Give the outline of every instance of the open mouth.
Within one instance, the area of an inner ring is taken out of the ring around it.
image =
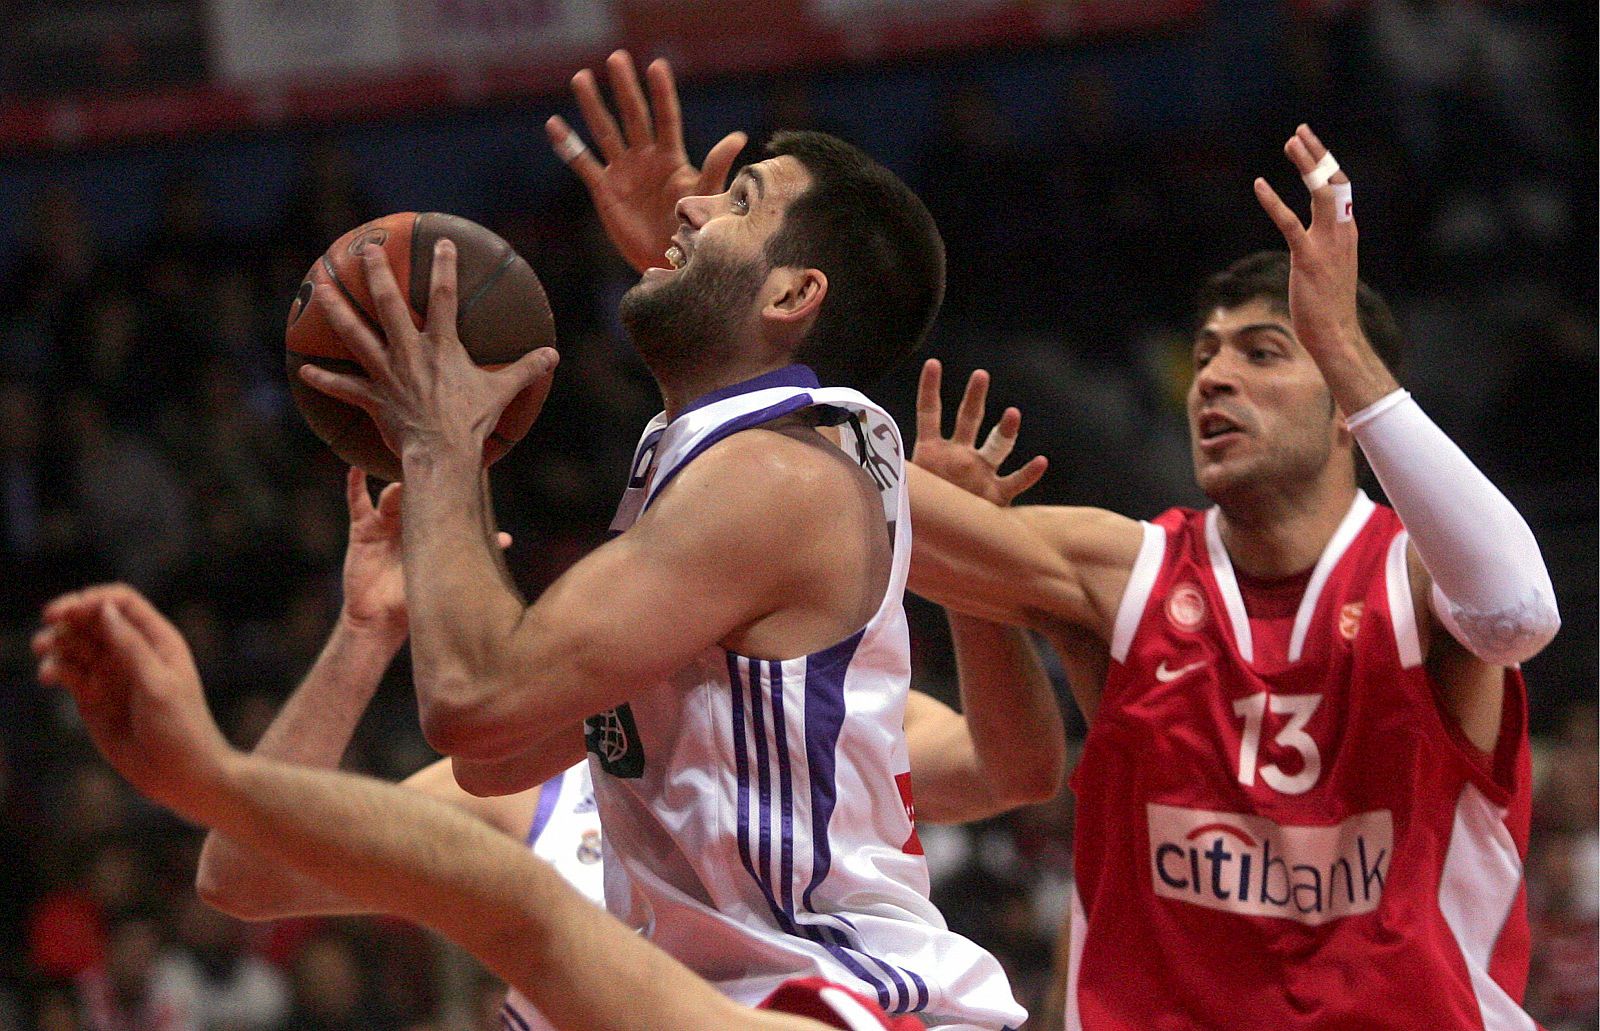
[[[665,258],[668,263],[669,267],[675,270],[682,268],[687,259],[683,250],[677,243],[673,243],[665,252]]]
[[[1243,427],[1233,419],[1219,412],[1208,412],[1201,416],[1197,424],[1197,433],[1201,444],[1221,441],[1230,435],[1243,433]]]

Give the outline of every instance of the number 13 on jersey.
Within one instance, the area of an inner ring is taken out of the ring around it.
[[[1292,694],[1270,695],[1266,692],[1259,692],[1233,702],[1234,713],[1244,719],[1239,758],[1238,781],[1245,786],[1253,786],[1256,780],[1260,742],[1265,714],[1270,710],[1275,715],[1289,716],[1288,722],[1273,739],[1275,745],[1295,751],[1303,761],[1299,773],[1286,774],[1275,762],[1259,766],[1260,777],[1269,787],[1283,794],[1294,795],[1302,794],[1314,786],[1321,773],[1321,758],[1316,742],[1304,729],[1322,700],[1323,694]]]

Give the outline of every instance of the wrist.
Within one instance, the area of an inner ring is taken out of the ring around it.
[[[1348,415],[1362,411],[1399,389],[1400,385],[1360,331],[1341,332],[1326,342],[1306,345],[1315,358],[1341,411]]]
[[[360,617],[352,614],[348,608],[341,608],[335,630],[354,644],[387,652],[390,659],[404,643],[408,635],[408,624],[404,617],[379,616],[375,617]]]
[[[215,826],[224,815],[232,811],[234,799],[238,797],[241,782],[249,756],[226,743],[218,733],[215,744],[191,756],[189,767],[175,782],[169,782],[168,797],[156,799],[192,821],[208,826]]]
[[[404,478],[407,483],[422,479],[469,479],[475,483],[482,468],[483,440],[475,436],[470,440],[440,435],[410,439],[402,445],[400,456]]]

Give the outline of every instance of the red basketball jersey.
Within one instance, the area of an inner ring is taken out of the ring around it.
[[[1176,1029],[1531,1029],[1537,1025],[1519,1008],[1529,958],[1522,874],[1530,816],[1529,756],[1522,675],[1509,670],[1497,752],[1485,762],[1441,712],[1421,652],[1406,565],[1406,535],[1396,515],[1360,494],[1312,572],[1292,621],[1254,626],[1218,531],[1216,513],[1173,509],[1151,523],[1116,620],[1102,700],[1072,782],[1078,800],[1068,1028],[1092,1031]]]

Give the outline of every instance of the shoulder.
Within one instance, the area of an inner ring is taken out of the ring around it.
[[[857,497],[875,498],[876,493],[865,473],[839,449],[808,427],[778,425],[739,431],[717,442],[694,460],[662,491],[652,508],[667,512],[689,508],[742,524],[759,524],[772,533],[803,523],[809,518],[830,518],[838,513],[841,502]]]

